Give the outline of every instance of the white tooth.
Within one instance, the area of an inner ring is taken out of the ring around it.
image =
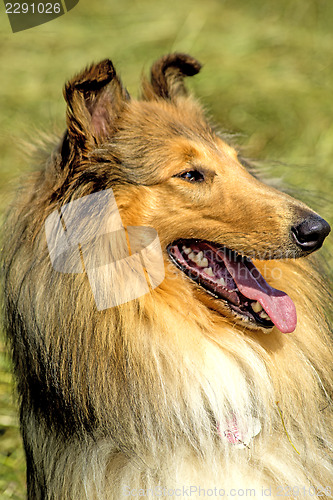
[[[212,277],[214,276],[214,274],[211,267],[207,268],[204,268],[203,271],[208,275]]]
[[[257,301],[253,303],[252,302],[251,306],[254,312],[258,313],[264,309],[262,308],[261,304]]]
[[[208,265],[208,261],[206,257],[205,256],[202,260],[201,258],[201,261],[199,265],[202,267],[207,267]]]
[[[203,252],[201,250],[199,253],[195,255],[195,256],[192,260],[200,266],[201,260],[203,256]]]
[[[184,253],[188,255],[191,251],[191,248],[186,248],[185,246],[184,251]]]
[[[217,281],[223,286],[227,285],[226,284],[224,278],[221,278]]]
[[[192,251],[188,256],[189,258],[190,259],[195,262],[196,256]]]
[[[269,315],[264,311],[263,311],[258,315],[263,319],[270,319]]]

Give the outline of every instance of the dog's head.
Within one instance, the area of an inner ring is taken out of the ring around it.
[[[171,54],[160,59],[152,67],[150,81],[144,81],[141,100],[131,99],[108,59],[92,66],[68,82],[65,88],[65,98],[67,102],[67,129],[61,150],[65,192],[68,185],[81,196],[96,191],[113,188],[124,226],[151,226],[157,230],[166,261],[173,264],[166,275],[176,274],[202,301],[222,314],[250,328],[270,329],[275,325],[282,331],[290,333],[296,326],[296,315],[293,303],[286,294],[269,285],[250,259],[264,260],[302,257],[319,248],[330,231],[329,224],[302,203],[264,184],[244,167],[235,149],[226,143],[205,118],[202,108],[186,91],[183,77],[195,75],[201,69],[198,61],[185,54]]]

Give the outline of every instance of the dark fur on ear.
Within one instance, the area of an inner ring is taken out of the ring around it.
[[[125,104],[129,99],[129,95],[118,77],[111,61],[106,59],[97,64],[94,64],[73,78],[65,85],[64,92],[65,99],[68,105],[67,110],[67,116],[68,138],[74,144],[79,146],[81,150],[88,150],[92,147],[111,135],[114,128],[116,119],[118,118]]]
[[[188,95],[184,83],[184,77],[188,76],[192,76],[198,73],[201,68],[201,64],[194,58],[186,54],[178,53],[173,53],[165,56],[156,61],[151,68],[151,83],[144,81],[142,95],[143,99],[148,100],[159,98],[173,100],[180,96]]]

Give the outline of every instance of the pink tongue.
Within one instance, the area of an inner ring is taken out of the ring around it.
[[[271,320],[280,331],[284,333],[290,333],[295,330],[297,322],[296,309],[294,303],[287,294],[270,286],[265,280],[253,263],[247,260],[247,266],[241,260],[230,260],[223,254],[224,261],[229,272],[232,276],[237,285],[240,292],[249,299],[259,301],[265,311],[269,316]]]

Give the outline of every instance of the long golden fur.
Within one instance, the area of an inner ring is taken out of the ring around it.
[[[188,55],[174,54],[158,60],[152,68],[151,81],[144,81],[141,100],[130,99],[109,60],[92,66],[66,84],[67,130],[62,140],[25,183],[9,212],[4,235],[3,258],[6,330],[11,343],[20,400],[21,425],[26,454],[29,499],[109,500],[157,493],[156,488],[167,488],[180,496],[199,498],[199,489],[235,490],[240,497],[247,488],[254,488],[258,497],[264,488],[270,488],[272,498],[278,496],[278,488],[295,487],[294,496],[328,491],[333,486],[332,341],[325,312],[330,300],[324,277],[320,276],[316,259],[299,250],[290,236],[290,227],[312,213],[304,204],[260,182],[241,163],[234,148],[228,145],[206,120],[199,104],[185,90],[183,78],[199,72],[200,64]],[[124,226],[150,226],[157,230],[165,262],[165,280],[145,296],[98,312],[85,273],[65,274],[52,269],[44,230],[45,218],[65,204],[89,194],[112,188]],[[258,326],[243,321],[221,300],[216,299],[173,265],[166,250],[169,244],[179,239],[209,240],[252,259],[269,284],[291,296],[296,306],[298,320],[295,332],[283,334],[275,326],[268,335]],[[227,439],[222,424],[234,420],[240,432],[260,422],[260,432],[241,448]],[[188,182],[178,174],[200,168],[205,172],[205,182]]]

